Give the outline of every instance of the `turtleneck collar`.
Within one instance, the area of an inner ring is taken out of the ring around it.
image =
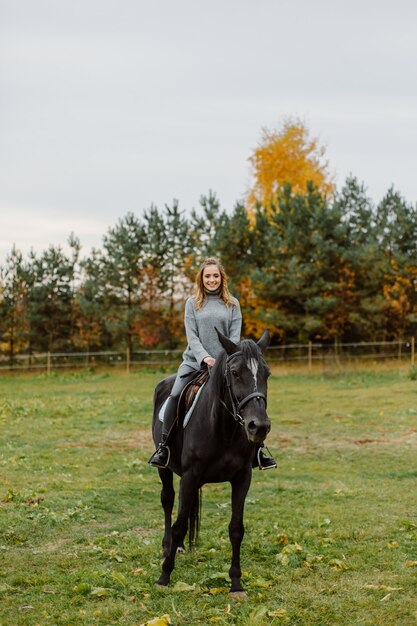
[[[221,293],[221,287],[219,287],[215,290],[211,291],[204,287],[204,289],[206,296],[214,296],[218,297]]]

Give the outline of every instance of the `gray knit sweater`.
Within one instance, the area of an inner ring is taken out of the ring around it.
[[[188,299],[185,306],[185,327],[188,344],[183,356],[183,363],[195,369],[199,369],[205,357],[217,358],[222,349],[216,332],[215,327],[227,337],[237,344],[240,340],[242,317],[239,302],[233,297],[234,304],[227,306],[217,295],[207,294],[205,302],[200,310],[196,310],[194,296]]]

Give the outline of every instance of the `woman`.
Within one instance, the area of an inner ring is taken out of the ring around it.
[[[205,366],[211,368],[215,364],[217,356],[223,350],[217,335],[216,328],[224,335],[235,343],[239,343],[242,320],[239,302],[229,293],[227,276],[221,263],[216,258],[207,258],[202,264],[196,277],[195,286],[195,295],[187,300],[185,307],[185,326],[188,345],[183,355],[183,360],[179,368],[171,393],[164,406],[164,415],[161,441],[156,451],[149,460],[150,464],[157,467],[166,467],[169,461],[169,449],[167,445],[168,435],[175,420],[178,398],[189,379],[189,375]],[[265,456],[260,449],[257,456],[260,469],[268,469],[277,466],[273,458]]]

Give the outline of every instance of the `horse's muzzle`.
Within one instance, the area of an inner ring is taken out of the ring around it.
[[[269,432],[271,428],[269,417],[263,418],[256,417],[249,420],[246,424],[246,429],[248,438],[250,442],[256,443],[260,443],[264,441]]]

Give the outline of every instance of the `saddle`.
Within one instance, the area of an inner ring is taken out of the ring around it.
[[[189,420],[199,395],[200,391],[209,377],[209,371],[207,367],[187,375],[188,381],[184,387],[178,399],[177,406],[175,424],[177,425],[183,422],[183,427],[185,427]],[[166,399],[159,411],[159,420],[163,423],[164,417],[165,406],[168,400]]]
[[[184,397],[184,409],[186,413],[191,407],[200,389],[209,378],[209,371],[207,367],[206,369],[200,370],[195,378],[188,383],[181,394],[181,398]]]
[[[180,421],[183,417],[183,427],[186,426],[190,418],[201,389],[207,381],[209,377],[209,368],[205,368],[198,371],[197,375],[186,385],[181,393],[178,403],[177,412],[177,416]]]

